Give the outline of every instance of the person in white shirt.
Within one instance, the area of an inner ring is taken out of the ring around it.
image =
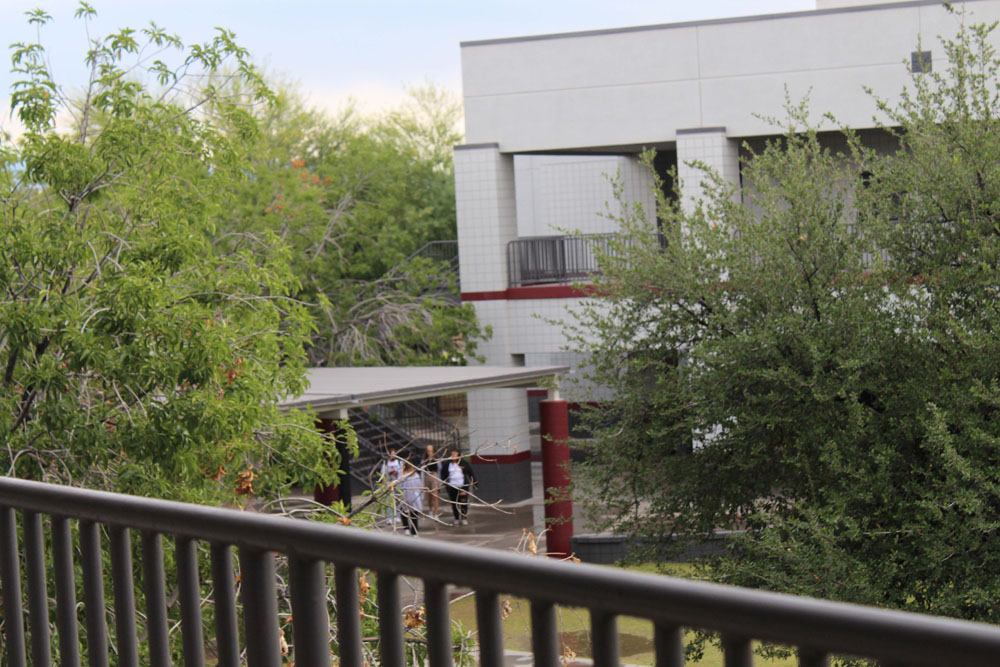
[[[449,460],[442,466],[444,469],[445,479],[455,521],[453,525],[468,525],[468,512],[471,489],[475,486],[476,480],[474,473],[468,462],[461,458],[458,449],[451,449]]]
[[[397,449],[394,447],[389,447],[387,458],[384,460],[380,469],[380,479],[379,481],[389,486],[387,517],[391,525],[395,525],[397,517],[398,491],[396,485],[401,477],[402,469],[402,463],[397,456]]]

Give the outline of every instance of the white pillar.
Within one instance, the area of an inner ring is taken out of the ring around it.
[[[507,288],[506,246],[517,234],[513,156],[501,154],[496,144],[455,146],[454,160],[461,288],[463,292],[501,291]]]
[[[509,312],[503,293],[509,286],[506,253],[508,242],[517,237],[517,227],[513,157],[501,153],[497,144],[456,146],[454,152],[461,292],[473,298],[480,325],[493,327],[493,339],[480,345],[478,351],[489,365],[510,366],[512,362],[509,344]],[[514,465],[506,462],[530,451],[526,394],[524,389],[496,389],[470,392],[467,396],[471,451],[478,457],[488,456],[492,464],[481,463],[477,467],[482,492],[489,496],[516,500],[524,492],[517,489],[526,483],[530,497],[530,464]],[[525,480],[514,480],[527,475]]]
[[[690,163],[696,162],[706,166],[718,173],[724,180],[734,185],[738,194],[740,186],[739,155],[739,141],[728,138],[724,127],[709,128],[680,129],[676,131],[677,163],[678,175],[682,183],[681,194],[681,205],[688,211],[693,210],[697,201],[703,197],[702,185],[706,182],[706,172]]]

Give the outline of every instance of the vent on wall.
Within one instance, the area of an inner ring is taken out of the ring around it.
[[[932,71],[932,55],[931,51],[915,51],[911,53],[911,69],[913,73],[928,73]]]

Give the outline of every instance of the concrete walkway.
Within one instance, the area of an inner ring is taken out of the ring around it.
[[[431,539],[466,545],[512,551],[526,550],[525,535],[529,531],[537,538],[544,529],[544,502],[541,463],[532,462],[533,498],[514,503],[501,503],[496,506],[471,505],[467,525],[452,525],[453,517],[450,505],[442,499],[440,521],[435,521],[425,518],[420,519],[420,539]],[[544,548],[544,537],[538,544],[539,551]],[[402,533],[402,528],[396,525],[395,530]]]

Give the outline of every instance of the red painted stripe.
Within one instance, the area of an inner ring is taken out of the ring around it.
[[[548,396],[548,390],[544,389],[527,389],[527,396],[532,397],[542,397],[544,398]]]
[[[539,285],[537,286],[511,287],[505,290],[497,291],[465,292],[461,294],[462,301],[516,300],[537,299],[579,298],[593,296],[596,290],[591,286],[576,287],[572,285]]]
[[[478,455],[471,455],[470,462],[477,465],[492,464],[513,464],[531,460],[531,455],[530,451],[524,451],[513,454],[496,455],[492,454]]]

